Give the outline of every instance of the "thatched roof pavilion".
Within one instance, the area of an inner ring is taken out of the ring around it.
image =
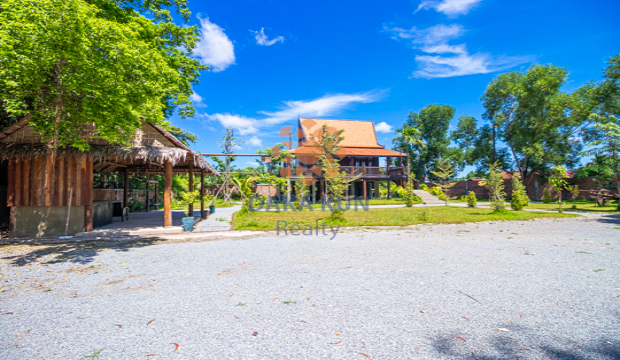
[[[65,221],[60,214],[66,215],[70,197],[72,209],[69,223],[70,233],[93,230],[93,173],[123,173],[125,178],[125,189],[122,207],[127,207],[128,176],[132,174],[165,174],[164,201],[164,226],[171,226],[171,186],[173,173],[189,173],[200,174],[203,180],[205,175],[218,175],[217,171],[202,157],[188,147],[173,135],[160,126],[145,121],[132,139],[133,143],[128,147],[110,143],[97,137],[94,125],[87,126],[81,131],[80,138],[85,139],[90,147],[86,152],[75,148],[60,148],[53,150],[29,124],[31,116],[29,115],[0,132],[0,160],[8,160],[7,205],[10,209],[9,229],[12,236],[31,236],[35,237],[60,235],[64,233]],[[193,176],[189,183],[193,186]],[[83,221],[79,220],[83,212]]]

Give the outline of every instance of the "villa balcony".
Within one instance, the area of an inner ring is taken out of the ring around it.
[[[340,166],[340,171],[348,175],[353,176],[359,175],[361,174],[363,178],[381,177],[385,178],[390,177],[405,177],[405,171],[404,167],[391,167],[387,168],[385,167],[363,166]]]

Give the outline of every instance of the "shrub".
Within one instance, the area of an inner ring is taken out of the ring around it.
[[[548,204],[552,202],[552,198],[550,192],[548,188],[545,188],[543,192],[543,203]]]
[[[490,200],[495,212],[504,212],[505,210],[504,198],[505,194],[504,189],[504,180],[502,174],[498,169],[497,163],[489,165],[489,175],[487,180],[479,182],[479,185],[484,186],[488,189],[489,193]]]
[[[511,200],[511,208],[514,210],[521,210],[529,204],[529,200],[527,196],[526,190],[520,179],[519,175],[515,174],[512,178],[512,188],[513,190]]]
[[[422,184],[419,186],[421,190],[426,190],[424,191],[430,192],[430,191],[429,187],[425,184]]]
[[[447,197],[440,187],[432,187],[434,188],[430,188],[429,193],[430,193],[435,196],[442,200],[447,201]]]
[[[468,207],[476,207],[477,205],[477,201],[476,194],[472,191],[471,190],[466,198],[466,199]]]
[[[402,194],[405,201],[406,207],[410,207],[414,204],[421,203],[422,199],[414,193],[414,184],[413,182],[414,176],[412,173],[409,178],[412,179],[408,181],[406,186],[403,190],[403,194]]]

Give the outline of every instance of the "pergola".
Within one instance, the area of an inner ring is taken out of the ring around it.
[[[158,125],[143,122],[141,129],[136,132],[131,146],[115,145],[97,137],[94,126],[86,126],[79,136],[88,141],[90,148],[87,152],[73,148],[51,149],[28,123],[32,116],[28,115],[0,133],[0,160],[8,160],[7,205],[10,209],[9,230],[12,236],[30,236],[34,237],[63,235],[65,224],[64,217],[59,221],[58,213],[67,214],[67,207],[72,206],[71,219],[66,221],[71,233],[93,230],[93,173],[123,173],[124,179],[123,208],[128,204],[128,180],[130,174],[163,174],[165,178],[163,202],[164,208],[164,226],[172,226],[171,203],[172,175],[178,173],[200,174],[203,184],[205,175],[219,174],[210,164],[170,133]],[[193,176],[190,176],[190,188],[193,188]],[[189,210],[193,215],[193,204]]]

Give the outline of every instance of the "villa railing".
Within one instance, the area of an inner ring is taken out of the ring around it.
[[[404,167],[390,167],[386,169],[386,167],[362,166],[340,166],[340,171],[346,174],[351,176],[355,176],[361,174],[365,177],[374,177],[397,176],[402,176],[405,174]]]

